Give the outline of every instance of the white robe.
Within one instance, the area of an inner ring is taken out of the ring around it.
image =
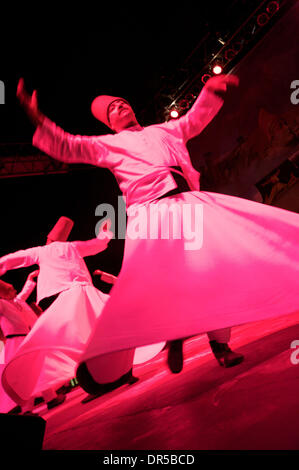
[[[72,136],[47,119],[35,132],[33,144],[56,159],[71,163],[88,163],[110,169],[115,176],[126,199],[128,216],[127,233],[123,266],[109,299],[80,361],[98,357],[103,365],[110,358],[112,363],[115,352],[165,340],[169,340],[294,312],[299,309],[299,215],[291,212],[236,197],[199,191],[198,174],[192,167],[186,146],[187,141],[200,133],[221,108],[222,100],[204,88],[191,109],[179,119],[143,128],[136,126],[113,135],[97,136]],[[147,225],[151,212],[162,212],[161,220],[150,228],[160,231],[169,223],[169,215],[173,212],[177,230],[181,230],[182,237],[165,239],[161,234],[154,238],[147,233]],[[160,200],[156,199],[176,187],[169,166],[181,166],[191,191]],[[203,219],[196,220],[192,214],[184,220],[183,211],[188,205],[195,214],[197,206],[202,208]],[[138,209],[143,233],[138,237],[133,237]],[[188,234],[193,222],[196,226],[196,242],[191,249]],[[105,373],[101,378],[105,383]]]
[[[21,405],[34,396],[39,396],[45,390],[49,388],[57,388],[75,376],[76,366],[97,319],[101,314],[103,307],[109,296],[101,292],[93,286],[89,272],[82,257],[98,253],[106,247],[102,240],[95,239],[85,242],[54,242],[49,245],[23,250],[0,258],[0,268],[2,272],[6,270],[37,263],[40,268],[37,285],[40,300],[48,295],[61,292],[51,306],[40,316],[14,356],[6,366],[2,375],[2,383],[5,390],[14,401]]]
[[[36,283],[30,279],[26,281],[21,292],[12,300],[8,300],[0,299],[0,326],[6,338],[9,335],[24,335],[10,338],[6,340],[5,344],[0,353],[0,377],[1,377],[6,364],[12,359],[37,319],[37,317],[30,307],[27,305],[26,301],[32,292],[36,285]],[[5,392],[0,382],[0,412],[5,413],[14,408],[16,404]],[[22,375],[22,370],[18,372]]]

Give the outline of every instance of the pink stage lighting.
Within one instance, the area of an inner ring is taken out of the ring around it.
[[[222,72],[222,67],[219,65],[215,65],[212,70],[215,75],[221,74]]]
[[[170,112],[170,117],[173,119],[175,119],[179,117],[179,113],[176,109],[172,109]]]

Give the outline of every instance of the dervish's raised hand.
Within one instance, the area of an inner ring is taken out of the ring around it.
[[[101,225],[100,228],[97,238],[108,244],[113,237],[114,236],[113,232],[110,231],[111,225],[111,221],[110,219],[106,219]]]
[[[25,79],[21,78],[18,83],[16,95],[21,105],[24,109],[26,113],[31,121],[36,127],[42,124],[45,117],[40,111],[38,107],[37,93],[35,89],[31,96],[25,88],[24,80]]]
[[[222,75],[215,76],[209,79],[206,83],[205,88],[217,94],[221,94],[226,92],[227,91],[227,87],[232,86],[238,86],[239,84],[239,78],[235,75],[226,75],[222,74]]]
[[[39,274],[39,270],[36,270],[32,272],[28,275],[28,280],[30,279],[31,281],[35,281],[35,280]]]

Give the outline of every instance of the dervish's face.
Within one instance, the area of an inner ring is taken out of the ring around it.
[[[17,292],[13,286],[11,284],[7,283],[3,283],[0,287],[0,298],[7,300],[12,300],[16,297],[17,293]]]
[[[138,124],[133,110],[129,104],[125,101],[121,99],[112,102],[109,108],[108,113],[108,117],[111,127],[114,131],[118,132],[127,128]]]

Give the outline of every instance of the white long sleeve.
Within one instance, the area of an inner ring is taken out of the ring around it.
[[[149,126],[143,128],[139,126],[127,129],[115,134],[110,134],[98,136],[75,136],[67,133],[46,118],[42,126],[38,127],[33,137],[33,145],[54,158],[70,163],[85,163],[107,168],[113,173],[126,200],[127,206],[137,203],[149,202],[177,187],[169,167],[180,165],[191,190],[199,190],[199,174],[192,166],[186,144],[188,140],[201,132],[210,122],[222,106],[223,100],[208,90],[204,88],[194,104],[187,114],[179,119]]]
[[[36,248],[32,248],[24,250],[20,250],[16,252],[6,255],[0,258],[0,276],[6,273],[7,270],[16,269],[29,266],[34,264],[38,264],[38,247],[34,247]]]
[[[95,238],[90,240],[84,241],[76,241],[70,242],[78,251],[80,255],[80,256],[84,257],[94,255],[99,253],[103,251],[107,248],[110,238],[106,238],[102,239],[98,238]]]

